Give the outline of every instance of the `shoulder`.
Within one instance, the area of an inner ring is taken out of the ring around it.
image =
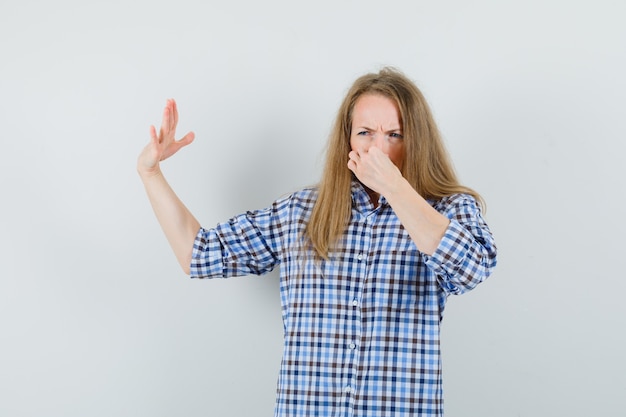
[[[274,204],[280,206],[286,206],[305,208],[312,207],[317,199],[318,193],[318,188],[314,186],[311,186],[283,196],[278,199]]]
[[[284,220],[288,219],[293,220],[307,218],[314,207],[317,196],[317,187],[308,187],[291,193],[285,194],[276,199],[272,204],[264,209],[248,212],[248,215],[252,214],[261,215],[264,213],[278,219],[279,218]]]

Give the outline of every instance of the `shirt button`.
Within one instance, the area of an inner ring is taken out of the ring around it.
[[[349,345],[350,349],[354,349],[356,348],[356,344],[354,343],[352,343]]]
[[[359,254],[358,254],[357,258],[360,262],[363,258],[363,255],[361,253]]]
[[[352,301],[352,305],[355,307],[358,306],[358,299],[357,301],[356,299]]]
[[[350,386],[346,386],[344,389],[344,392],[348,394],[352,391],[352,390]]]

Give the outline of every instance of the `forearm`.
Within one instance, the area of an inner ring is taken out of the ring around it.
[[[385,197],[393,209],[402,224],[419,250],[428,255],[432,255],[437,248],[450,222],[448,218],[443,215],[436,210],[423,198],[422,198],[404,178],[400,178],[397,182],[385,195]]]
[[[160,171],[148,174],[140,172],[140,176],[142,180],[147,194],[155,214],[178,261],[185,273],[189,274],[189,268],[191,259],[194,240],[200,227],[199,223],[174,192]]]

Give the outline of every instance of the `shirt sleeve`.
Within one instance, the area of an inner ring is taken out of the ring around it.
[[[441,287],[447,294],[461,294],[474,288],[490,275],[497,262],[497,249],[492,234],[482,216],[479,208],[474,198],[464,194],[452,196],[443,206],[442,213],[449,218],[450,222],[443,237],[434,253],[426,258],[426,263],[437,276]]]
[[[190,274],[192,278],[208,278],[250,275],[261,275],[271,271],[280,263],[284,220],[288,207],[288,200],[279,200],[267,209],[252,211],[236,216],[225,222],[219,223],[215,228],[199,230],[194,242],[190,267]]]

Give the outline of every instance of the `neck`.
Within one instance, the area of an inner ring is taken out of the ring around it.
[[[369,188],[364,186],[367,193],[373,206],[376,207],[377,207],[379,203],[379,199],[380,195]]]

